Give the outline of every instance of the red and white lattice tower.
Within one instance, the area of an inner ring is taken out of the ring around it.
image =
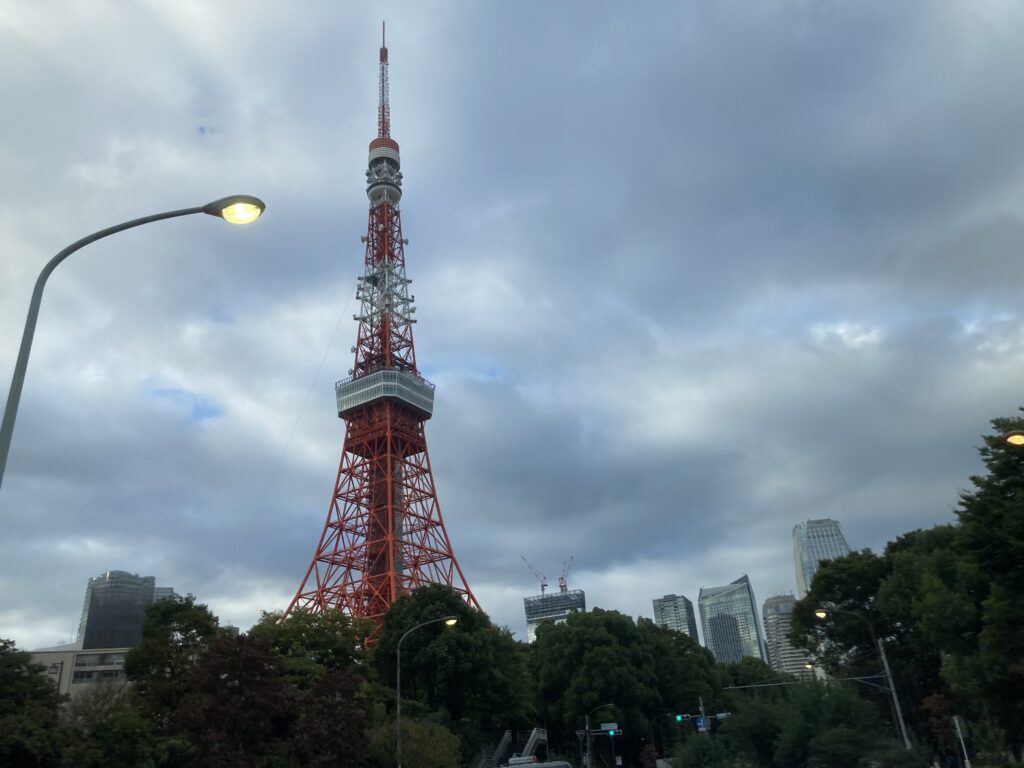
[[[447,584],[473,606],[479,608],[456,559],[441,515],[427,451],[424,422],[432,416],[434,386],[418,374],[413,341],[414,307],[407,276],[399,205],[402,179],[398,143],[391,138],[388,90],[388,51],[382,39],[380,62],[378,136],[370,143],[366,190],[370,202],[363,274],[358,278],[359,322],[354,365],[348,378],[335,384],[339,416],[346,421],[346,433],[335,487],[325,525],[309,568],[285,615],[296,607],[318,612],[337,607],[355,618],[372,618],[378,630],[383,616],[399,595],[424,584]]]

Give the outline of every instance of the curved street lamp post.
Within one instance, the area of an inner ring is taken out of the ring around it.
[[[422,627],[443,621],[448,627],[456,624],[458,620],[457,616],[449,615],[418,624],[405,632],[399,639],[396,650],[396,767],[401,768],[402,762],[401,719],[401,644],[409,634]]]
[[[61,251],[44,266],[37,279],[31,299],[20,348],[16,363],[0,430],[0,487],[3,480],[16,418],[43,292],[47,279],[57,266],[72,253],[93,242],[119,232],[156,221],[199,213],[203,213],[222,218],[231,223],[243,224],[255,221],[265,209],[265,204],[258,198],[246,195],[236,195],[223,198],[201,206],[160,213],[125,222],[94,233],[77,241]]]
[[[590,723],[590,717],[599,710],[606,708],[612,708],[617,710],[617,706],[613,703],[605,703],[594,708],[585,716],[585,732],[587,753],[586,764],[587,768],[593,768],[592,751],[592,737]]]
[[[872,640],[882,663],[887,683],[887,687],[896,717],[899,734],[906,749],[911,750],[912,748],[895,685],[883,643],[881,638],[877,636],[874,624],[868,618],[857,612],[839,609],[832,606],[825,606],[815,610],[814,615],[820,620],[826,619],[830,613],[834,613],[854,616],[863,622],[868,628]]]

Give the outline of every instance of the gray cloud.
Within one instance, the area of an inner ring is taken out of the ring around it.
[[[758,598],[794,588],[789,530],[807,517],[838,517],[853,547],[877,547],[905,530],[951,520],[959,491],[980,467],[975,449],[991,418],[1016,409],[1024,350],[1017,293],[1024,205],[1021,10],[995,2],[963,6],[916,3],[652,5],[624,12],[612,4],[514,5],[388,4],[394,134],[402,146],[409,270],[418,304],[417,359],[438,388],[437,412],[426,428],[441,506],[466,577],[493,618],[523,633],[521,598],[536,590],[521,554],[554,579],[572,554],[571,585],[587,589],[589,603],[649,616],[651,598],[751,576]],[[242,191],[266,198],[269,212],[253,228],[235,229],[203,217],[154,224],[93,245],[57,270],[47,291],[0,506],[0,633],[29,648],[65,639],[75,625],[86,578],[111,567],[144,572],[210,602],[223,619],[247,626],[261,610],[282,609],[299,583],[323,523],[344,432],[335,415],[331,383],[350,367],[352,283],[362,264],[365,146],[375,133],[377,14],[312,3],[302,15],[265,3],[254,13],[200,3],[134,5],[96,2],[89,9],[17,7],[0,18],[0,95],[13,117],[0,124],[0,370],[11,370],[34,277],[48,257],[79,236],[119,221]]]

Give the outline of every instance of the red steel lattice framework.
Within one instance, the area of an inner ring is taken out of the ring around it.
[[[370,143],[366,190],[370,201],[363,275],[358,278],[359,322],[354,365],[348,378],[336,384],[339,417],[346,421],[346,435],[333,496],[323,531],[309,568],[285,615],[297,607],[316,612],[337,607],[355,618],[373,619],[378,632],[384,613],[400,594],[427,583],[447,584],[473,606],[479,608],[454,555],[438,502],[426,445],[424,423],[432,414],[434,387],[418,374],[412,332],[415,310],[407,276],[399,204],[402,195],[399,146],[391,137],[388,85],[388,51],[382,39],[380,58],[378,136]]]

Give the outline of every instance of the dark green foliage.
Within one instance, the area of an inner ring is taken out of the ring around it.
[[[58,729],[58,710],[61,699],[52,683],[47,679],[41,665],[31,663],[30,654],[18,651],[12,641],[0,638],[0,765],[30,768],[59,765],[60,745]]]
[[[129,768],[149,768],[161,764],[174,764],[166,761],[174,745],[153,735],[150,719],[146,718],[133,700],[131,689],[120,685],[97,685],[65,706],[62,718],[65,744],[62,756],[62,765],[68,768],[106,768],[110,766]]]
[[[368,765],[368,730],[371,723],[371,712],[363,693],[363,678],[354,668],[327,669],[314,683],[307,692],[303,692],[298,709],[299,717],[293,728],[292,749],[299,765],[310,768],[362,768]]]
[[[196,604],[193,595],[157,601],[147,608],[141,642],[126,655],[125,672],[133,684],[137,700],[152,718],[155,729],[159,734],[174,734],[186,698],[190,692],[193,673],[219,630],[217,619],[205,605]]]
[[[403,716],[402,725],[403,764],[410,767],[423,768],[461,768],[465,764],[461,755],[459,738],[444,726],[432,721],[410,719]],[[396,737],[394,721],[374,727],[370,733],[368,755],[374,768],[393,768],[395,760]]]
[[[403,713],[413,718],[437,713],[441,722],[462,738],[464,753],[468,757],[496,732],[533,726],[525,648],[514,640],[508,630],[494,627],[486,614],[471,608],[455,593],[445,586],[431,584],[399,598],[385,616],[380,638],[371,655],[372,665],[382,683],[394,689],[396,682],[396,653],[400,637],[419,624],[450,615],[458,617],[457,624],[450,627],[439,621],[420,628],[407,635],[401,646]]]
[[[672,764],[677,768],[733,768],[735,762],[733,756],[721,741],[701,735],[694,735],[678,747]]]
[[[195,766],[207,767],[243,767],[266,764],[270,757],[283,753],[292,711],[291,691],[285,681],[285,664],[270,652],[268,643],[243,636],[221,635],[213,640],[189,680],[190,692],[180,713],[182,732],[196,748]]]
[[[684,635],[657,627],[647,620],[635,625],[632,619],[617,612],[595,609],[588,613],[574,614],[563,624],[542,624],[539,628],[534,651],[538,706],[555,750],[566,751],[576,746],[575,730],[583,727],[585,716],[601,704],[614,703],[615,707],[594,712],[594,722],[611,719],[619,723],[624,732],[623,739],[616,739],[617,749],[627,762],[634,761],[645,739],[657,735],[653,717],[662,712],[690,712],[696,708],[699,696],[713,696],[717,683],[710,654]]]
[[[299,609],[289,614],[287,621],[281,622],[281,613],[263,613],[261,619],[248,633],[250,638],[265,641],[273,653],[284,660],[289,681],[299,689],[307,689],[328,669],[338,670],[350,668],[361,658],[361,652],[357,650],[357,632],[350,617],[337,610],[330,610],[315,614]]]

